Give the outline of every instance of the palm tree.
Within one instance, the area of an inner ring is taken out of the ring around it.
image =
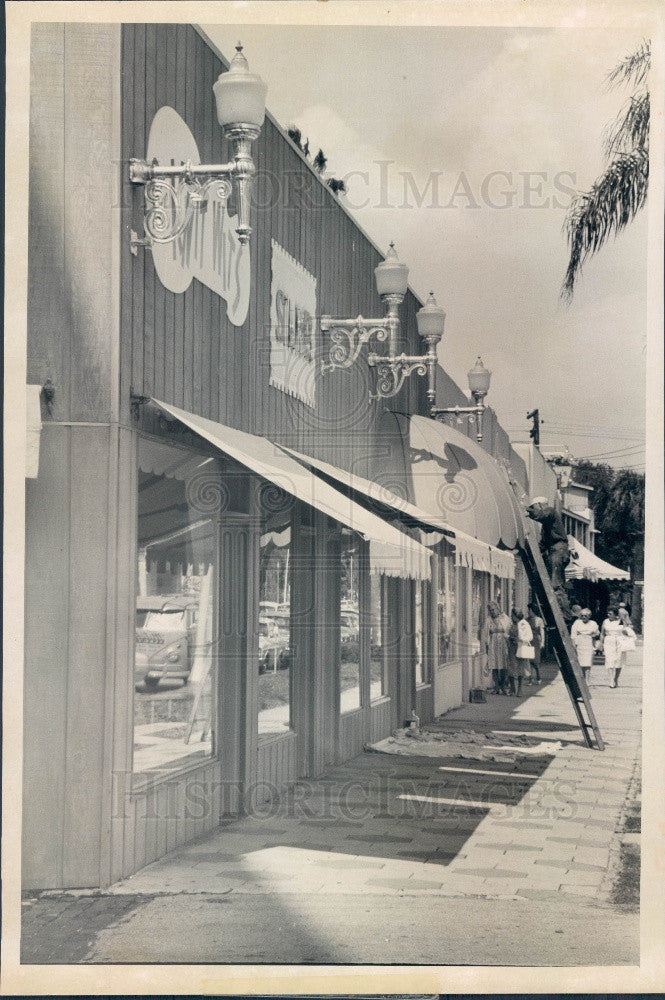
[[[619,556],[619,565],[629,565],[633,581],[643,575],[643,553],[645,522],[645,475],[626,468],[618,472],[614,481],[604,514],[601,526],[603,545],[611,547],[615,557]]]
[[[650,67],[650,42],[646,39],[637,50],[619,63],[609,75],[608,84],[632,83],[634,90],[627,105],[607,132],[605,146],[608,165],[605,171],[595,182],[589,191],[576,195],[569,208],[565,225],[570,253],[569,261],[562,287],[562,296],[568,300],[572,297],[575,281],[587,256],[596,252],[611,234],[617,234],[631,221],[646,201],[648,188],[650,100],[646,82]]]

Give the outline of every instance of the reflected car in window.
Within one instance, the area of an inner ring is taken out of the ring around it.
[[[198,600],[191,594],[141,596],[137,598],[136,615],[134,680],[136,688],[144,684],[147,689],[156,690],[161,681],[182,680],[186,685],[192,666],[198,607]]]
[[[274,671],[288,668],[290,661],[289,636],[289,627],[281,627],[285,620],[265,615],[259,618],[259,672]]]

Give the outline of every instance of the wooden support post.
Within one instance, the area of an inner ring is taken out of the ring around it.
[[[218,717],[219,723],[217,729],[222,783],[221,814],[246,813],[256,778],[258,734],[258,560],[260,523],[255,515],[225,512],[220,527],[219,580]]]

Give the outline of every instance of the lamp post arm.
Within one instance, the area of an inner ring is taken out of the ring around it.
[[[484,404],[479,404],[472,406],[458,406],[443,408],[432,407],[430,412],[432,417],[437,417],[441,415],[450,414],[456,415],[463,414],[482,414],[486,408]]]
[[[428,369],[427,364],[428,356],[411,356],[404,354],[383,356],[370,353],[368,357],[368,366],[377,368],[377,393],[369,395],[371,399],[387,398],[397,395],[401,389],[407,377],[416,372],[421,375],[425,375]]]
[[[192,164],[188,162],[178,165],[162,165],[156,162],[152,163],[133,157],[130,161],[130,182],[137,184],[146,184],[157,178],[182,178],[186,180],[190,177],[211,176],[230,176],[236,171],[236,160],[221,164]]]
[[[328,362],[322,362],[321,369],[323,373],[339,368],[346,369],[351,367],[357,359],[363,346],[374,336],[379,342],[384,342],[394,336],[394,328],[399,326],[399,318],[393,315],[389,315],[383,318],[365,318],[361,315],[351,319],[338,319],[325,315],[320,318],[320,328],[322,332],[329,332],[331,343]]]
[[[482,443],[483,433],[483,416],[486,406],[480,399],[474,406],[457,406],[445,408],[432,407],[430,411],[431,417],[438,419],[447,414],[455,415],[468,414],[474,416],[476,427],[476,436],[478,443]]]

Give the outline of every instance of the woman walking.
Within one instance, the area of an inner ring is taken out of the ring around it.
[[[610,687],[618,688],[618,681],[624,664],[627,645],[626,640],[631,639],[634,644],[634,633],[631,627],[624,625],[619,618],[617,606],[613,606],[608,609],[607,616],[601,628],[601,641],[605,659],[605,666],[609,673]]]
[[[540,673],[541,654],[545,644],[545,631],[543,619],[540,616],[536,605],[532,603],[528,605],[527,620],[532,630],[533,636],[534,659],[531,663],[532,672],[535,676],[535,684],[541,684]],[[529,684],[533,683],[530,679]]]
[[[599,635],[599,630],[595,621],[591,620],[591,610],[585,607],[581,612],[581,617],[574,622],[571,629],[571,638],[576,650],[578,661],[582,669],[585,681],[588,681],[593,658],[594,648],[593,640]]]
[[[489,616],[487,624],[488,632],[487,646],[488,666],[491,671],[495,694],[506,694],[506,678],[509,658],[508,645],[508,636],[511,624],[510,620],[506,614],[501,612],[499,605],[495,602],[489,602],[488,607]]]

